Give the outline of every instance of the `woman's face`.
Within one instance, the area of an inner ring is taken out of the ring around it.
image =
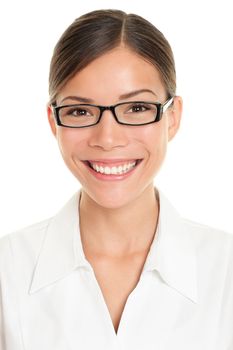
[[[165,156],[168,142],[175,134],[178,128],[181,114],[181,99],[176,97],[172,106],[163,114],[163,118],[159,122],[142,126],[130,126],[118,124],[109,110],[105,111],[99,124],[87,128],[75,129],[56,126],[51,109],[48,106],[48,115],[51,128],[57,139],[59,147],[65,163],[81,184],[84,192],[97,204],[106,208],[118,208],[126,205],[140,197],[148,191],[153,191],[153,179],[159,170]],[[149,101],[165,103],[166,99],[166,94],[158,72],[153,65],[147,62],[142,58],[125,47],[118,47],[95,60],[71,79],[62,90],[57,99],[57,105],[83,103],[83,99],[87,99],[92,104],[108,106],[122,102],[135,101]]]

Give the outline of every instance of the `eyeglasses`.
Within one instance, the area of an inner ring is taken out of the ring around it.
[[[137,126],[145,125],[157,122],[161,120],[163,113],[167,110],[174,100],[174,96],[164,103],[139,101],[125,102],[110,106],[102,106],[90,104],[75,104],[59,106],[52,105],[54,115],[57,125],[72,128],[82,128],[92,126],[98,124],[100,121],[104,111],[107,110],[111,111],[117,123],[124,125]]]

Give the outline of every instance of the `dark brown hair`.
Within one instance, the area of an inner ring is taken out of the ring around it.
[[[162,33],[153,25],[142,17],[134,14],[128,14],[119,10],[98,10],[86,14],[78,18],[68,27],[59,40],[55,47],[51,61],[49,79],[49,87],[50,103],[56,103],[57,95],[64,86],[76,73],[84,68],[95,59],[118,46],[123,44],[142,57],[154,65],[160,73],[168,97],[175,95],[176,89],[176,76],[174,58],[170,45]]]

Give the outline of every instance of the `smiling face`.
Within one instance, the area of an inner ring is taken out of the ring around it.
[[[106,208],[118,208],[128,204],[142,196],[146,198],[145,194],[153,192],[153,180],[160,168],[165,156],[168,142],[175,134],[179,126],[181,111],[181,101],[180,97],[175,97],[173,105],[164,113],[162,119],[156,123],[140,126],[130,126],[117,124],[110,110],[105,110],[99,124],[86,128],[76,129],[61,127],[56,125],[51,108],[48,106],[48,115],[51,128],[57,139],[61,153],[66,164],[71,171],[81,184],[84,192],[95,203]],[[124,47],[118,47],[95,60],[71,79],[60,92],[57,99],[57,105],[64,105],[82,103],[90,103],[98,105],[108,106],[123,102],[138,101],[160,102],[165,103],[167,96],[159,74],[155,67],[133,52]]]

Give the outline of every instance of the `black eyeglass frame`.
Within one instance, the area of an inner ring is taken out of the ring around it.
[[[122,102],[115,105],[107,106],[103,106],[85,103],[79,104],[71,104],[67,105],[57,106],[54,104],[51,105],[56,122],[58,126],[66,127],[71,128],[84,128],[93,126],[98,124],[100,121],[104,111],[109,109],[112,113],[117,123],[122,125],[137,126],[141,126],[151,124],[160,121],[162,118],[163,113],[168,109],[173,102],[174,100],[174,96],[173,96],[167,100],[163,103],[156,102],[140,101],[134,101]],[[156,106],[157,108],[157,113],[154,120],[150,122],[145,123],[135,124],[127,123],[119,121],[115,112],[115,108],[119,106],[119,105],[132,104],[130,103],[141,104],[151,104]],[[96,107],[99,109],[100,113],[98,118],[96,122],[93,124],[82,126],[69,126],[62,123],[59,116],[59,110],[66,107],[74,107],[77,106],[91,106]]]

